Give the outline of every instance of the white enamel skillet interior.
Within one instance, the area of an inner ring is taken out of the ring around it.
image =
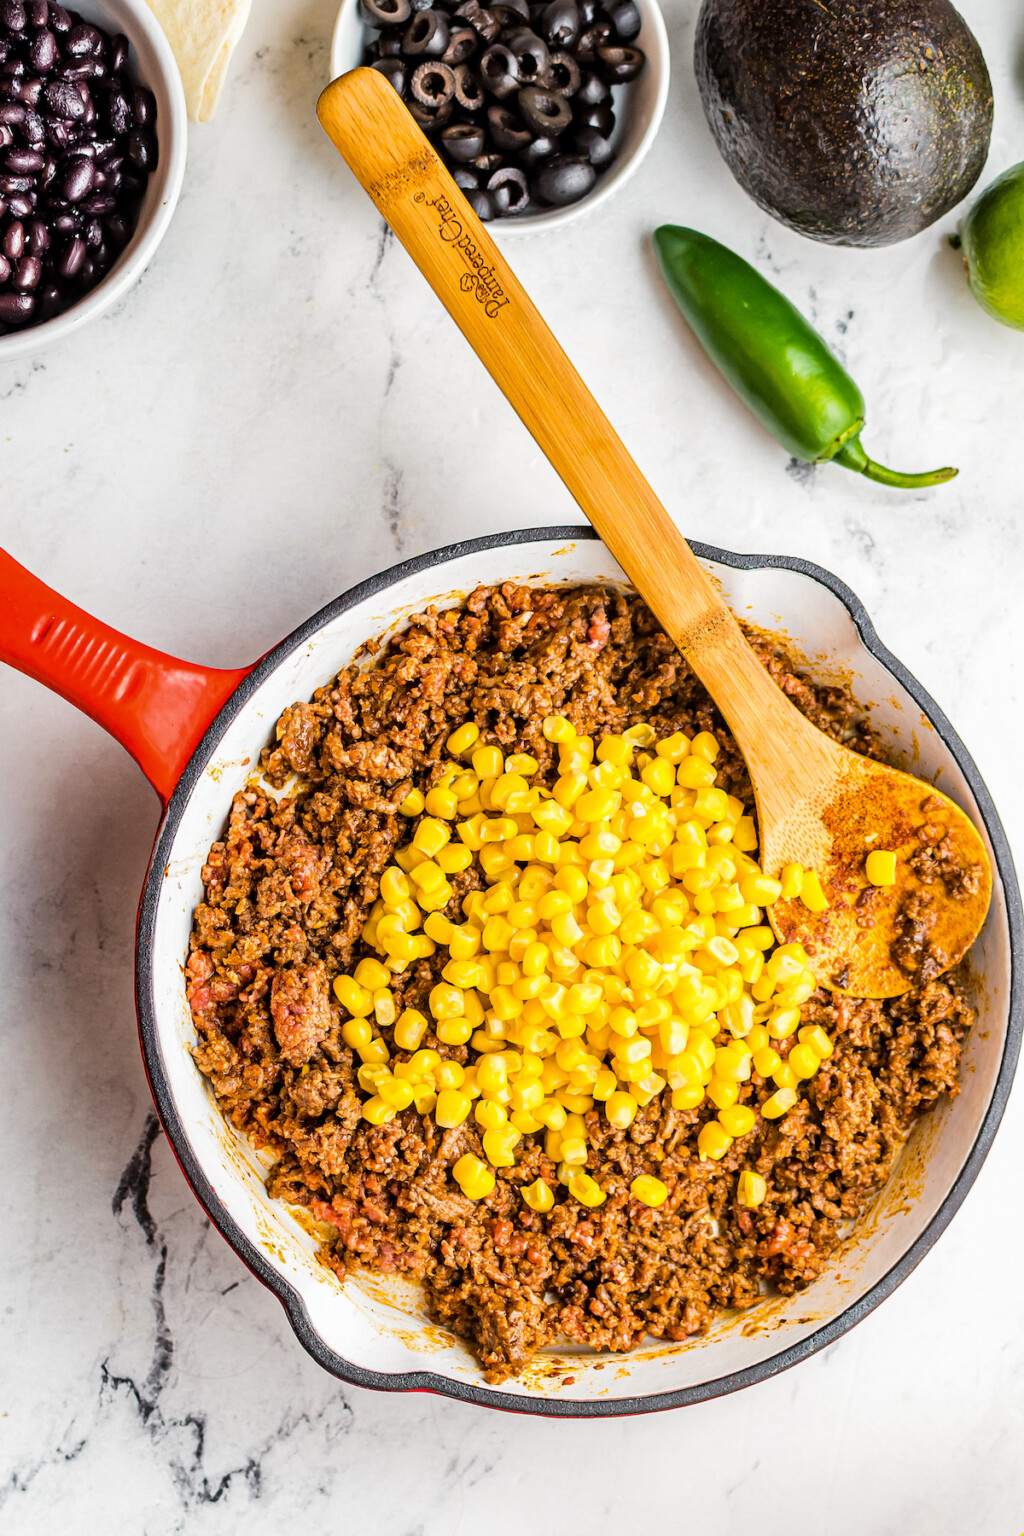
[[[857,597],[826,571],[796,559],[737,555],[694,544],[740,618],[785,633],[817,678],[848,680],[898,763],[939,786],[974,816],[985,833],[995,872],[992,912],[971,956],[972,990],[979,1021],[966,1046],[959,1096],[920,1121],[889,1185],[835,1268],[796,1298],[767,1300],[753,1312],[722,1319],[705,1338],[674,1346],[654,1341],[626,1355],[544,1354],[522,1377],[492,1389],[468,1348],[429,1321],[418,1289],[405,1281],[355,1276],[342,1284],[316,1260],[316,1242],[283,1204],[267,1198],[264,1164],[226,1124],[189,1051],[195,1038],[183,984],[183,965],[206,852],[223,833],[232,796],[244,784],[284,707],[309,697],[352,659],[360,645],[430,604],[465,594],[481,582],[629,583],[591,530],[573,527],[518,532],[464,543],[412,560],[359,585],[312,618],[258,664],[224,706],[193,755],[166,809],[140,905],[137,962],[137,1000],[143,1052],[161,1119],[186,1176],[209,1215],[249,1268],[278,1296],[301,1343],[324,1368],[346,1381],[385,1390],[429,1390],[495,1407],[561,1416],[611,1415],[669,1408],[731,1392],[788,1367],[835,1340],[887,1296],[927,1253],[961,1203],[987,1153],[1005,1105],[1021,1040],[1021,901],[1005,836],[986,788],[960,740],[932,699],[880,643]]]

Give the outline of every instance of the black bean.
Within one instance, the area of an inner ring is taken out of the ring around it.
[[[406,64],[400,59],[391,57],[377,60],[370,66],[386,77],[401,97],[405,94],[406,86]]]
[[[14,140],[14,133],[10,126],[5,124],[0,124],[0,148],[4,148],[13,144]]]
[[[25,7],[20,0],[0,0],[0,24],[7,30],[13,32],[20,32],[24,30],[27,24],[27,16]]]
[[[116,205],[116,198],[112,193],[104,191],[94,191],[85,199],[81,205],[84,211],[92,215],[105,215],[113,211]]]
[[[156,120],[157,110],[155,97],[151,91],[143,87],[136,87],[132,90],[131,99],[131,109],[135,124],[139,127],[150,127]]]
[[[22,324],[32,317],[36,303],[34,295],[30,293],[2,293],[0,297],[0,323],[11,325]]]
[[[531,132],[517,114],[504,105],[496,103],[487,108],[487,122],[491,139],[496,149],[512,154],[518,153],[528,145],[532,136]]]
[[[83,232],[87,247],[94,250],[102,246],[104,237],[103,226],[98,218],[93,218],[87,223]]]
[[[10,280],[12,288],[21,291],[30,291],[38,287],[42,277],[43,269],[42,260],[36,256],[26,255],[16,264]]]
[[[86,242],[80,235],[75,235],[68,243],[57,263],[57,272],[59,276],[68,279],[74,278],[79,272],[86,257]]]
[[[29,52],[29,58],[33,69],[40,73],[44,73],[50,70],[58,57],[58,49],[55,34],[46,28],[38,33],[32,41]]]
[[[23,219],[32,213],[34,206],[34,201],[32,195],[14,194],[6,197],[7,209],[8,213],[17,219]]]
[[[72,24],[71,14],[60,4],[50,0],[49,9],[49,25],[56,32],[64,34],[70,31]]]
[[[146,130],[138,128],[131,130],[127,137],[127,157],[132,166],[138,171],[149,173],[157,165],[157,142],[154,136]]]
[[[73,212],[64,212],[57,215],[52,222],[54,232],[62,235],[76,232],[79,228],[81,223],[80,215]]]
[[[76,82],[105,77],[107,72],[106,67],[102,60],[92,57],[88,57],[75,64],[62,66],[59,72],[59,77],[71,81]]]
[[[417,66],[411,76],[410,87],[413,98],[422,105],[437,111],[447,104],[453,101],[455,92],[455,78],[453,69],[439,60],[433,60]]]
[[[441,144],[449,159],[461,164],[471,160],[483,152],[485,136],[482,128],[475,124],[453,124],[444,128],[441,133]]]
[[[514,167],[503,167],[495,171],[489,180],[486,189],[490,194],[494,203],[496,213],[500,215],[508,213],[513,214],[522,212],[529,203],[529,190],[527,178],[522,171]]]
[[[60,170],[59,183],[61,194],[67,202],[74,204],[80,202],[92,188],[94,180],[94,169],[90,159],[77,155],[68,158]]]
[[[4,255],[0,254],[0,285],[5,283],[11,272],[11,264]]]
[[[106,217],[105,225],[110,240],[116,248],[124,247],[132,232],[132,226],[126,217],[118,212]]]
[[[86,111],[86,104],[82,89],[78,84],[64,81],[50,81],[43,89],[43,98],[49,111],[57,118],[66,121],[76,121],[84,118]]]
[[[579,88],[581,79],[581,71],[571,53],[563,51],[551,54],[547,70],[541,83],[547,88],[567,98],[574,97]]]
[[[487,222],[494,218],[495,210],[493,200],[487,191],[480,189],[471,189],[466,192],[466,198],[473,210],[482,221]]]
[[[608,46],[597,48],[597,67],[609,83],[622,84],[629,83],[639,75],[645,66],[647,58],[641,49],[627,46]]]
[[[128,38],[123,34],[116,34],[111,40],[110,74],[121,75],[126,70],[128,63],[130,46]]]
[[[41,219],[34,219],[27,227],[26,237],[27,241],[27,247],[30,253],[37,256],[42,255],[50,246],[50,235],[46,224]]]
[[[414,16],[402,38],[405,55],[413,57],[440,58],[448,45],[450,34],[449,22],[441,12],[429,9]]]
[[[572,120],[572,107],[566,98],[555,92],[534,86],[526,86],[519,91],[517,99],[518,110],[532,136],[557,137],[568,128]]]
[[[580,127],[571,135],[570,144],[573,151],[587,160],[596,169],[601,169],[608,165],[614,157],[614,150],[610,139],[600,134],[595,127]]]
[[[0,102],[0,123],[11,124],[17,124],[23,122],[27,109],[22,103],[10,101],[11,102]]]
[[[27,108],[23,121],[19,126],[20,133],[26,144],[31,147],[42,146],[45,142],[45,125],[41,116],[31,108]]]
[[[478,64],[478,72],[485,88],[501,101],[510,96],[518,89],[519,81],[517,60],[511,50],[503,44],[498,43],[491,46],[481,57]]]
[[[68,123],[62,121],[52,122],[46,124],[45,131],[47,141],[57,149],[65,149],[73,142],[75,136],[71,127]]]
[[[17,90],[18,99],[32,109],[38,104],[42,90],[43,83],[38,77],[21,81]]]
[[[539,200],[553,206],[564,206],[576,202],[590,191],[596,178],[594,167],[585,160],[561,156],[556,156],[541,167],[535,174],[532,185],[532,191]]]
[[[61,312],[64,306],[63,297],[59,288],[51,283],[44,286],[39,292],[37,313],[40,321],[48,319]]]
[[[48,24],[49,15],[47,0],[29,0],[26,9],[29,22],[34,28],[45,28]]]
[[[33,177],[0,174],[0,193],[8,194],[13,193],[27,193],[33,188]]]
[[[98,35],[93,28],[85,24],[78,22],[71,27],[64,44],[64,53],[73,58],[85,58],[94,52]]]
[[[4,152],[3,161],[5,169],[17,175],[22,175],[39,171],[43,168],[45,155],[34,149],[22,149],[10,148]]]
[[[129,102],[124,92],[120,88],[116,88],[109,93],[107,101],[107,118],[111,131],[116,137],[120,137],[129,131],[131,124],[131,114]]]

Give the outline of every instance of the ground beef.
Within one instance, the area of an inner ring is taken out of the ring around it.
[[[954,976],[932,976],[890,1002],[853,1000],[821,989],[805,1006],[806,1020],[824,1026],[836,1048],[783,1120],[762,1120],[718,1162],[699,1162],[696,1135],[715,1107],[682,1112],[658,1098],[621,1132],[596,1111],[588,1114],[589,1166],[609,1195],[598,1210],[584,1209],[561,1190],[539,1137],[525,1137],[487,1200],[475,1205],[461,1194],[449,1171],[464,1151],[482,1152],[475,1123],[445,1131],[410,1108],[380,1128],[363,1121],[352,1052],[340,1040],[344,1016],[329,983],[365,951],[359,935],[385,865],[412,827],[396,810],[413,785],[426,789],[439,775],[453,726],[474,719],[485,740],[534,755],[550,782],[555,753],[540,731],[545,714],[566,713],[580,732],[603,734],[646,719],[662,734],[713,730],[720,740],[719,783],[750,803],[750,786],[742,759],[713,702],[640,600],[598,589],[550,590],[509,585],[472,592],[462,607],[427,612],[313,696],[285,711],[261,763],[263,781],[236,794],[225,839],[210,850],[188,958],[188,992],[197,1031],[195,1057],[229,1120],[255,1144],[277,1154],[268,1189],[326,1224],[325,1260],[341,1278],[359,1266],[420,1277],[433,1316],[471,1343],[492,1383],[520,1371],[536,1350],[563,1337],[603,1349],[626,1350],[648,1335],[679,1341],[706,1330],[719,1308],[751,1306],[768,1286],[785,1294],[804,1288],[826,1267],[844,1231],[883,1183],[914,1118],[957,1089],[959,1054],[973,1017]],[[849,693],[802,676],[770,638],[751,639],[770,675],[817,726],[855,749],[880,754]],[[394,980],[400,1007],[424,1007],[443,955]],[[629,1183],[640,1173],[654,1173],[670,1187],[666,1204],[654,1211],[630,1196]],[[529,1210],[517,1191],[540,1175],[560,1189],[555,1207],[544,1217]],[[757,1169],[768,1183],[765,1203],[754,1212],[736,1204],[737,1173]],[[907,915],[907,948],[926,942],[927,903]],[[948,876],[941,839],[921,847],[937,878]],[[743,1101],[758,1104],[773,1088],[754,1074],[743,1090]],[[452,878],[458,902],[481,878],[472,868]],[[422,1044],[465,1062],[467,1047],[445,1047],[429,1033]]]

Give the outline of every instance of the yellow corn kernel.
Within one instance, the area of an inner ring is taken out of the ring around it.
[[[459,1063],[448,1060],[441,1060],[434,1070],[433,1074],[438,1087],[441,1090],[462,1088],[466,1080],[466,1071]],[[428,1054],[421,1052],[417,1055]]]
[[[643,1203],[652,1208],[658,1208],[663,1204],[669,1193],[668,1188],[664,1182],[652,1175],[639,1175],[630,1183],[630,1192]]]
[[[481,1160],[471,1153],[466,1153],[453,1165],[452,1174],[462,1191],[469,1199],[476,1200],[484,1198],[493,1191],[495,1184],[494,1174]]]
[[[747,1134],[756,1124],[756,1112],[748,1106],[743,1104],[737,1104],[720,1110],[718,1118],[720,1123],[729,1135],[735,1139]]]
[[[564,745],[574,743],[578,737],[575,728],[568,719],[562,716],[553,715],[544,718],[542,725],[542,732],[546,740]]]
[[[506,952],[515,930],[507,920],[496,913],[488,918],[483,928],[482,939],[484,949],[492,954]]]
[[[396,1107],[377,1094],[366,1101],[362,1107],[362,1118],[374,1125],[382,1125],[393,1119],[396,1113]]]
[[[796,1030],[800,1021],[800,1010],[796,1007],[774,1009],[768,1018],[767,1027],[770,1037],[777,1040],[789,1038]]]
[[[394,857],[396,864],[404,871],[408,873],[419,864],[424,862],[425,856],[411,843],[395,851]]]
[[[705,757],[690,754],[680,762],[676,771],[676,782],[680,788],[694,790],[711,786],[714,782],[716,775],[714,767]]]
[[[812,912],[821,912],[827,910],[829,905],[820,881],[819,877],[815,871],[805,871],[801,882],[800,893],[800,900]]]
[[[451,756],[461,756],[471,748],[478,741],[480,733],[478,725],[472,722],[467,722],[453,731],[446,740],[446,747]]]
[[[349,976],[340,976],[335,978],[333,988],[337,999],[353,1017],[367,1018],[373,1011],[373,998],[370,992]]]
[[[779,1118],[793,1108],[797,1101],[798,1095],[794,1088],[783,1087],[779,1089],[768,1098],[761,1106],[761,1115],[769,1119]]]
[[[787,863],[782,869],[780,875],[780,892],[782,899],[789,900],[797,899],[800,895],[805,872],[802,863]]]
[[[375,991],[373,995],[374,1003],[374,1012],[377,1024],[381,1027],[390,1027],[395,1023],[397,1012],[394,996],[390,988],[384,987]]]
[[[583,869],[574,865],[567,865],[558,869],[554,877],[554,885],[557,892],[568,897],[571,906],[562,910],[570,910],[573,905],[581,904],[587,899],[590,889],[589,881]]]
[[[512,1125],[507,1125],[498,1130],[485,1130],[482,1140],[484,1154],[490,1164],[495,1168],[512,1167],[515,1163],[514,1148],[521,1139],[521,1134]]]
[[[641,782],[657,796],[668,797],[675,786],[676,778],[676,770],[671,761],[661,756],[655,756],[648,764],[641,769],[640,776]]]
[[[547,1098],[535,1109],[536,1116],[550,1131],[560,1131],[565,1125],[567,1118],[567,1110],[555,1099]]]
[[[438,1093],[434,1113],[435,1122],[443,1128],[453,1128],[463,1123],[468,1116],[472,1105],[470,1097],[465,1093],[454,1087],[442,1087]]]
[[[500,1131],[508,1122],[507,1113],[503,1105],[493,1100],[481,1099],[474,1106],[474,1117],[476,1121],[485,1131]]]
[[[366,958],[359,962],[354,973],[354,979],[362,987],[371,992],[387,986],[391,979],[390,971],[377,960],[372,958]]]
[[[353,1049],[361,1049],[368,1045],[373,1038],[372,1028],[365,1017],[357,1017],[346,1022],[342,1027],[341,1034],[346,1045]]]
[[[698,1083],[696,1086],[687,1086],[674,1089],[671,1096],[672,1107],[681,1110],[688,1110],[698,1107],[703,1101],[705,1097],[705,1089]]]
[[[438,865],[428,858],[411,870],[412,881],[417,890],[418,899],[424,894],[440,889],[447,883],[443,872]]]
[[[626,1129],[633,1123],[637,1110],[637,1103],[629,1094],[622,1091],[616,1091],[609,1096],[605,1103],[605,1114],[610,1123],[618,1129]]]
[[[446,820],[453,820],[459,811],[459,802],[453,791],[448,786],[436,785],[425,794],[425,808],[430,817],[437,817]]]
[[[550,833],[557,838],[564,836],[573,824],[574,818],[572,812],[564,808],[554,800],[542,801],[542,802],[533,808],[532,814],[535,822],[541,831]]]
[[[621,953],[621,942],[615,934],[593,938],[587,941],[583,951],[587,964],[596,968],[609,968],[617,964]]]
[[[739,1095],[739,1085],[735,1080],[716,1076],[711,1079],[706,1088],[706,1096],[721,1112],[735,1105]]]
[[[781,1056],[771,1047],[766,1045],[753,1053],[753,1066],[762,1078],[772,1077],[781,1063]]]
[[[744,815],[737,819],[734,826],[733,841],[733,846],[745,853],[751,853],[758,848],[758,838],[756,824],[752,817]]]
[[[820,1026],[805,1026],[799,1030],[799,1041],[805,1044],[821,1059],[827,1059],[833,1053],[833,1044],[824,1029]]]
[[[414,1095],[413,1085],[409,1082],[392,1076],[390,1079],[382,1079],[377,1083],[377,1095],[398,1112],[412,1105]]]
[[[769,878],[763,875],[750,875],[740,883],[740,889],[745,903],[755,906],[769,906],[779,899],[782,893],[781,882]]]
[[[554,1204],[554,1194],[551,1188],[542,1178],[538,1177],[533,1183],[522,1187],[521,1194],[524,1201],[534,1211],[543,1214],[550,1210]]]
[[[474,1024],[469,1020],[463,1017],[456,1018],[444,1018],[438,1021],[435,1028],[437,1039],[444,1044],[454,1046],[468,1043],[474,1032]]]
[[[450,830],[442,821],[430,816],[420,821],[413,838],[413,843],[430,861],[450,841]],[[417,880],[417,884],[423,883]]]
[[[411,818],[420,815],[424,808],[425,798],[421,790],[413,788],[399,806],[399,813]]]
[[[780,1060],[780,1064],[771,1075],[777,1088],[795,1088],[799,1080],[787,1060]]]
[[[867,856],[866,860],[865,871],[868,881],[874,886],[880,887],[891,886],[896,883],[896,855],[893,851],[879,850],[873,850]]]
[[[380,882],[380,891],[381,897],[387,905],[396,905],[410,898],[411,890],[408,878],[404,872],[396,866],[389,866],[382,874]]]
[[[605,1202],[606,1195],[597,1182],[588,1174],[582,1171],[572,1172],[568,1181],[569,1192],[578,1202],[589,1208],[596,1208]]]
[[[572,913],[567,912],[560,914],[551,920],[551,931],[559,943],[569,948],[584,937],[582,930]]]
[[[461,844],[450,844],[440,849],[434,856],[435,861],[440,869],[447,875],[468,869],[472,863],[473,857],[471,850]]]
[[[697,1139],[698,1151],[700,1160],[720,1160],[730,1148],[733,1139],[718,1121],[709,1121],[701,1128]]]
[[[799,1043],[790,1050],[787,1062],[798,1079],[805,1080],[811,1078],[817,1071],[821,1063],[821,1059],[808,1044]]]
[[[767,1188],[763,1176],[751,1170],[745,1170],[740,1173],[737,1183],[737,1199],[738,1203],[750,1209],[754,1209],[760,1206],[766,1198]]]
[[[495,778],[503,773],[504,765],[503,755],[497,746],[484,746],[476,748],[473,752],[471,759],[473,771],[477,774],[480,779],[489,778]]]

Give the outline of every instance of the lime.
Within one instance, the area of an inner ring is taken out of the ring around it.
[[[968,214],[962,229],[962,250],[970,287],[979,304],[998,320],[1009,326],[1024,330],[1024,166],[1023,162],[1006,171],[987,187]]]

